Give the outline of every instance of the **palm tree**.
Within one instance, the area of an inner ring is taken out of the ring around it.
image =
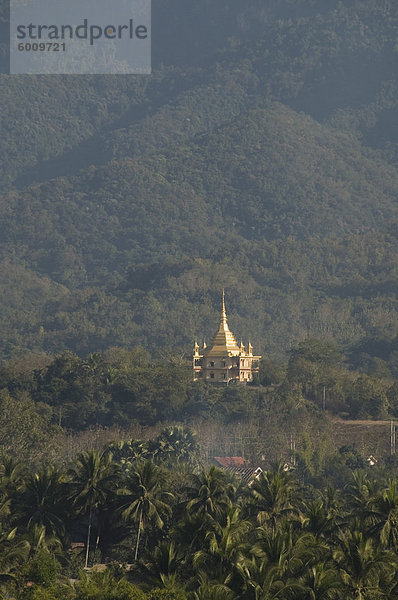
[[[49,535],[48,534],[44,525],[33,524],[27,531],[23,538],[28,541],[31,555],[35,554],[42,550],[52,553],[60,552],[62,548],[61,542],[58,537]]]
[[[194,456],[197,451],[197,444],[195,438],[195,433],[188,427],[178,425],[164,428],[156,440],[152,445],[152,449],[153,455],[163,459],[169,457],[174,458],[179,461],[190,461]]]
[[[353,473],[353,481],[345,487],[346,497],[351,510],[352,514],[355,519],[360,518],[364,523],[369,516],[369,511],[370,505],[374,500],[378,492],[378,488],[376,482],[370,479],[364,471],[358,470]]]
[[[310,532],[318,538],[330,537],[332,532],[336,531],[341,520],[339,519],[337,514],[333,514],[333,511],[329,510],[323,499],[321,497],[307,503],[301,517],[302,525],[303,529]]]
[[[256,515],[260,524],[266,523],[276,530],[277,523],[283,516],[297,517],[298,513],[297,508],[293,506],[292,502],[293,498],[297,501],[298,497],[295,485],[289,473],[284,471],[281,465],[275,470],[261,473],[259,477],[253,481],[250,490],[250,494],[247,503],[247,508],[249,515]]]
[[[293,538],[291,528],[285,527],[280,527],[275,531],[267,525],[262,525],[256,529],[256,540],[252,548],[251,553],[257,558],[266,562],[269,566],[276,567],[281,571],[287,563],[288,557],[293,545]]]
[[[173,541],[171,542],[161,541],[153,552],[147,552],[142,560],[140,560],[140,565],[150,582],[157,586],[162,584],[166,587],[174,587],[176,583],[177,574],[183,561],[184,557],[183,553],[181,549],[177,549]]]
[[[209,516],[214,519],[222,519],[226,514],[232,503],[236,489],[234,486],[235,481],[225,472],[212,465],[207,472],[203,467],[198,473],[194,473],[191,477],[191,480],[185,491],[188,498],[186,506],[187,511],[191,513],[199,513],[203,516]]]
[[[212,580],[230,587],[240,587],[242,583],[241,577],[241,573],[238,566],[248,551],[249,547],[247,535],[251,527],[249,522],[241,519],[241,509],[237,507],[230,509],[228,513],[225,527],[213,520],[211,528],[206,535],[205,542],[206,546],[195,553],[193,563],[196,569],[204,568],[206,574],[210,574]]]
[[[308,573],[319,561],[328,559],[331,553],[327,544],[319,541],[312,534],[300,531],[295,531],[291,522],[285,517],[278,525],[276,529],[265,524],[256,529],[256,540],[250,550],[251,557],[242,561],[241,570],[245,580],[246,589],[254,594],[255,600],[263,600],[291,598],[311,598],[311,593],[309,589]]]
[[[392,479],[389,483],[389,487],[382,491],[369,501],[370,510],[369,517],[374,524],[370,529],[371,534],[377,533],[383,546],[394,550],[398,550],[398,498],[397,479]]]
[[[196,590],[192,595],[193,600],[235,600],[236,598],[234,593],[227,585],[219,583],[210,582],[204,574],[202,573],[199,578],[200,584]]]
[[[81,514],[88,514],[88,523],[85,562],[85,568],[87,568],[89,558],[91,530],[94,516],[99,508],[107,503],[109,496],[113,493],[119,474],[118,468],[108,453],[91,450],[80,454],[68,472],[68,478],[69,496],[72,500],[74,505]]]
[[[315,553],[311,551],[311,542],[315,538],[307,535],[301,536],[296,545],[292,537],[291,529],[279,529],[274,533],[268,528],[268,536],[264,539],[266,527],[262,526],[258,532],[264,543],[255,542],[250,551],[251,556],[240,563],[239,568],[244,579],[243,597],[255,600],[286,600],[295,599],[306,600],[310,598],[308,587],[301,581],[301,577],[307,572],[309,565],[315,561]]]
[[[8,455],[2,455],[0,461],[0,491],[10,497],[17,489],[22,482],[25,469],[24,465],[13,457]]]
[[[300,582],[304,586],[306,595],[304,596],[310,600],[337,600],[344,597],[343,594],[344,591],[342,582],[336,569],[329,566],[325,563],[318,563],[307,570],[306,574],[301,578]]]
[[[128,441],[123,441],[109,444],[105,451],[113,455],[113,460],[126,469],[132,462],[150,457],[150,452],[148,448],[148,442],[137,440],[132,440]]]
[[[208,583],[204,583],[194,592],[192,596],[194,600],[232,600],[236,599],[236,597],[232,590],[227,586],[220,584],[215,584],[210,582]]]
[[[356,600],[364,600],[383,596],[382,586],[390,586],[394,579],[397,567],[397,557],[389,552],[382,552],[376,545],[372,538],[366,538],[362,531],[356,530],[352,532],[348,530],[339,535],[339,545],[334,554],[334,558],[338,566],[340,575],[346,590]]]
[[[285,600],[307,598],[305,587],[297,581],[285,581],[276,565],[272,566],[268,564],[266,560],[259,560],[253,555],[250,560],[246,560],[239,566],[245,583],[244,598],[256,600]]]
[[[85,572],[81,573],[79,578],[74,585],[77,592],[76,598],[81,599],[92,599],[96,598],[126,600],[132,599],[137,600],[147,600],[147,595],[138,588],[129,582],[125,577],[117,578],[113,575],[112,571],[108,569],[102,572],[94,571],[89,573]]]
[[[192,557],[196,551],[202,548],[205,544],[205,537],[213,520],[210,518],[204,518],[203,514],[197,513],[189,514],[185,512],[182,518],[174,526],[172,532],[172,537],[178,547],[183,547],[186,551],[186,556]]]
[[[62,473],[54,467],[50,467],[26,477],[16,494],[13,504],[15,511],[17,523],[18,523],[29,529],[35,525],[45,528],[48,535],[63,538],[65,534],[64,521],[65,510],[62,479]]]
[[[305,573],[306,569],[323,559],[327,559],[330,555],[328,544],[317,539],[310,533],[300,531],[295,533],[290,522],[285,519],[278,527],[276,531],[266,525],[256,529],[256,535],[257,539],[251,551],[257,558],[265,560],[271,567],[276,567],[278,571],[278,575],[284,578],[292,578],[297,579]]]
[[[26,561],[29,553],[29,543],[25,540],[21,540],[16,537],[17,531],[17,527],[9,531],[2,531],[0,534],[0,588],[11,581],[13,581],[18,573],[22,564]]]
[[[172,494],[162,489],[161,482],[164,477],[164,471],[150,461],[146,460],[135,465],[126,473],[125,489],[119,491],[119,493],[124,495],[124,502],[121,508],[123,518],[127,521],[132,521],[136,524],[137,530],[137,535],[134,558],[137,562],[140,539],[143,530],[148,523],[153,522],[157,528],[162,529],[164,524],[163,516],[171,513],[171,509],[168,502],[173,498]]]

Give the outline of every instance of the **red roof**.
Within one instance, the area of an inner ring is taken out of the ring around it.
[[[214,457],[214,459],[220,466],[224,468],[231,467],[240,467],[245,466],[246,463],[243,457]]]

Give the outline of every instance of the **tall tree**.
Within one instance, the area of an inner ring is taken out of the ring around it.
[[[388,488],[381,491],[373,498],[369,501],[370,511],[369,517],[374,522],[370,529],[371,533],[378,533],[381,544],[385,548],[390,548],[396,552],[398,549],[398,488],[396,478],[390,480]]]
[[[18,523],[29,529],[34,526],[45,527],[46,534],[50,536],[56,536],[62,540],[65,534],[64,519],[66,512],[64,497],[65,490],[62,481],[62,472],[53,466],[35,473],[30,474],[26,477],[15,495],[13,504],[16,518]]]
[[[102,452],[93,450],[81,453],[68,471],[69,496],[77,510],[82,514],[88,515],[88,522],[86,548],[85,563],[87,569],[89,558],[91,531],[94,517],[100,506],[106,504],[110,495],[114,493],[119,474],[119,469],[112,459],[112,455]]]
[[[215,519],[220,519],[226,516],[228,510],[232,504],[236,489],[234,485],[235,481],[228,474],[213,466],[207,471],[204,467],[198,472],[192,475],[190,483],[186,489],[186,494],[189,499],[186,506],[188,512],[193,513],[197,512]]]
[[[242,582],[239,566],[248,550],[248,533],[251,527],[249,522],[241,519],[241,510],[237,507],[232,507],[228,513],[225,528],[214,520],[206,536],[205,547],[197,552],[194,557],[194,563],[195,568],[203,569],[212,580],[232,588],[239,588]]]
[[[276,469],[265,472],[262,472],[258,478],[254,480],[250,488],[250,492],[247,503],[247,509],[250,515],[255,515],[260,524],[268,524],[276,531],[277,522],[283,517],[287,515],[293,516],[298,515],[298,510],[294,505],[298,500],[298,491],[295,483],[290,474],[284,471],[281,464]]]
[[[158,528],[162,529],[164,525],[164,517],[171,514],[171,508],[169,504],[173,497],[172,493],[164,491],[162,484],[165,474],[163,470],[151,461],[147,460],[138,463],[134,465],[127,471],[125,481],[125,488],[119,492],[123,495],[122,514],[126,521],[132,521],[136,526],[137,532],[134,557],[136,562],[137,560],[141,535],[147,524],[152,523]]]
[[[382,551],[371,538],[367,538],[361,530],[347,531],[341,533],[338,540],[339,545],[334,554],[334,558],[338,566],[340,576],[345,586],[345,592],[355,600],[368,600],[381,597],[393,584],[397,567],[397,557],[389,552]]]

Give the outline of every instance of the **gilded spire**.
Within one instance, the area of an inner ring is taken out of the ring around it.
[[[228,326],[227,325],[227,319],[225,305],[225,292],[223,287],[222,296],[222,307],[221,320],[221,324]]]
[[[225,305],[225,293],[223,288],[222,301],[222,307],[220,324],[219,329],[215,337],[213,345],[211,349],[207,354],[220,355],[228,354],[230,353],[234,355],[239,353],[239,348],[233,335],[228,326]]]

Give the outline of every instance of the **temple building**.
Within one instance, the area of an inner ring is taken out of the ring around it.
[[[223,291],[221,317],[219,329],[210,348],[204,344],[202,349],[195,341],[193,360],[194,379],[196,380],[200,378],[207,382],[218,384],[227,384],[231,382],[236,382],[247,383],[252,381],[254,373],[258,373],[260,356],[253,355],[253,348],[250,341],[246,348],[242,343],[238,346],[233,334],[229,329],[226,316],[224,292]]]

